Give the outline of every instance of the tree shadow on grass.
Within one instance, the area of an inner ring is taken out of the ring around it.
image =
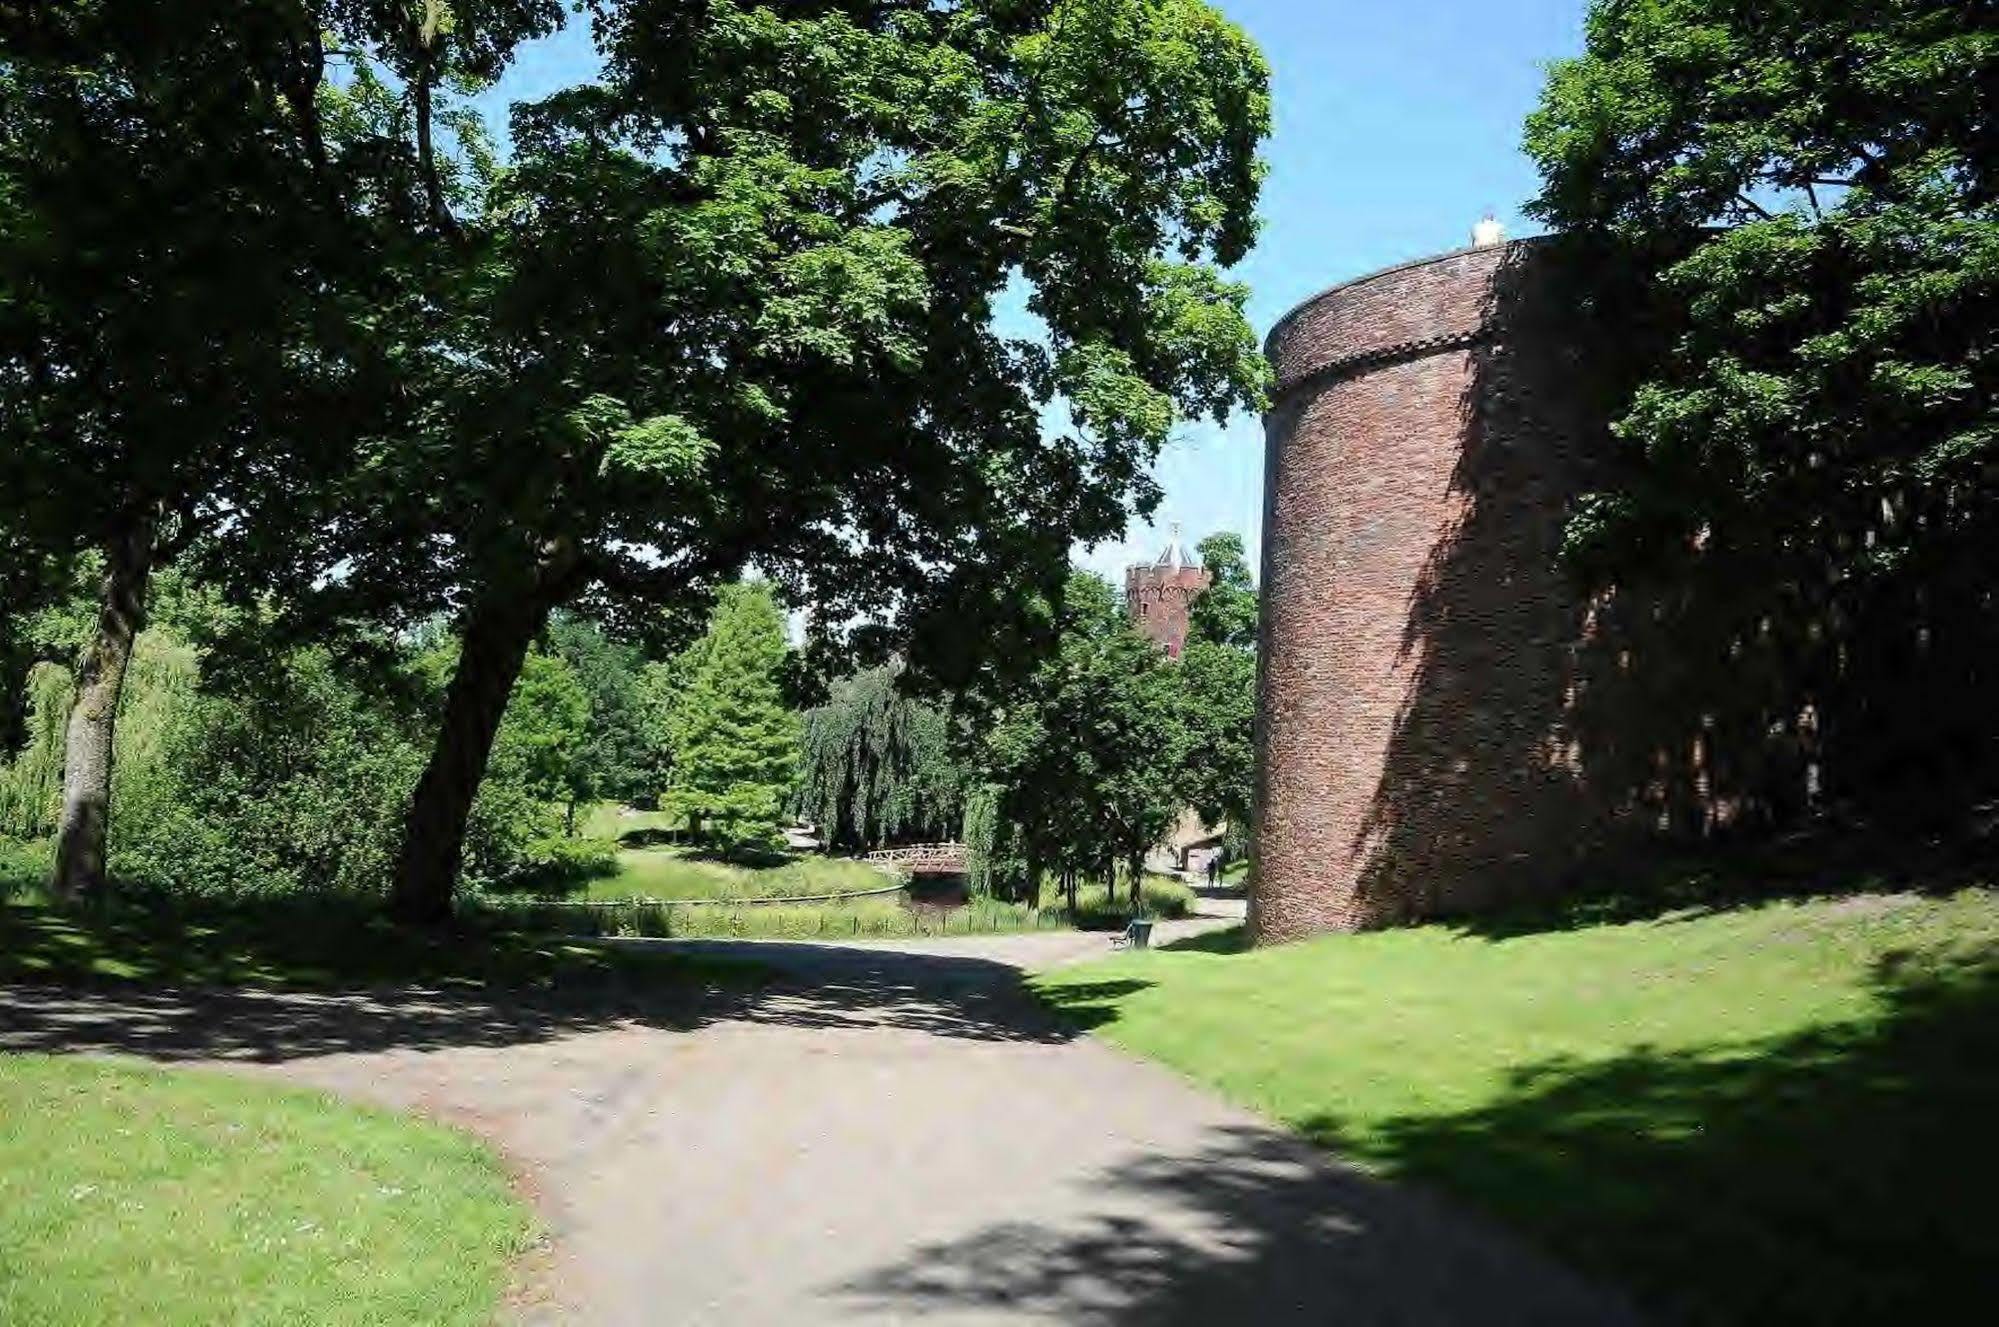
[[[1999,953],[1900,955],[1882,962],[1874,978],[1880,1017],[1756,1044],[1682,1053],[1643,1049],[1600,1063],[1554,1061],[1521,1070],[1498,1100],[1461,1114],[1406,1117],[1362,1133],[1329,1113],[1301,1123],[1309,1137],[1466,1197],[1582,1268],[1626,1284],[1665,1319],[1699,1323],[1952,1322],[1991,1293],[1999,1246],[1993,1194],[1999,1191]]]
[[[588,943],[480,926],[444,935],[391,927],[363,908],[272,905],[191,909],[116,908],[66,912],[24,905],[0,909],[0,984],[0,1020],[0,1048],[22,1050],[115,1050],[161,1059],[231,1059],[272,1062],[345,1052],[519,1045],[631,1025],[680,1032],[725,1020],[830,1031],[887,1029],[964,1040],[1060,1043],[1078,1036],[1089,1020],[1060,1018],[1032,996],[1015,967],[982,958],[803,943],[666,942]]]
[[[1398,1324],[1588,1324],[1599,1327],[1634,1321],[1620,1299],[1586,1285],[1526,1250],[1416,1193],[1395,1189],[1327,1161],[1293,1138],[1253,1125],[1208,1128],[1191,1147],[1141,1157],[1076,1179],[1081,1198],[1071,1216],[1006,1221],[923,1247],[831,1290],[872,1320],[901,1321],[934,1314],[1003,1313],[1093,1327],[1229,1323]]]
[[[522,1044],[634,1021],[685,1031],[729,1014],[753,1000],[766,975],[752,965],[691,956],[633,956],[496,927],[472,925],[448,932],[393,927],[372,908],[326,899],[252,904],[119,903],[71,910],[16,903],[0,907],[0,1048],[20,1050],[110,1050],[167,1060],[212,1058],[269,1062],[345,1052]]]
[[[1472,935],[1499,938],[1666,918],[1691,919],[1738,907],[1776,901],[1849,896],[1862,893],[1901,892],[1938,895],[1990,881],[1999,867],[1999,848],[1990,834],[1949,836],[1930,842],[1850,832],[1804,833],[1685,854],[1650,852],[1642,859],[1603,854],[1560,897],[1528,902],[1485,914],[1454,917],[1451,924]]]
[[[1204,953],[1230,955],[1247,952],[1250,947],[1246,926],[1238,925],[1221,929],[1206,931],[1163,944],[1159,948],[1166,951]]]

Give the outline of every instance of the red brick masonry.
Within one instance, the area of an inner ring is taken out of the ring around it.
[[[1268,418],[1259,725],[1258,819],[1250,930],[1259,943],[1481,908],[1544,885],[1595,822],[1566,727],[1584,608],[1554,563],[1568,502],[1605,444],[1604,416],[1582,385],[1581,339],[1543,275],[1547,249],[1532,241],[1427,258],[1337,287],[1300,306],[1275,328],[1266,347],[1279,383]]]
[[[1171,657],[1178,658],[1182,654],[1189,630],[1191,604],[1208,586],[1212,575],[1204,568],[1182,566],[1168,567],[1141,563],[1127,568],[1125,590],[1127,613],[1140,632],[1164,648]]]

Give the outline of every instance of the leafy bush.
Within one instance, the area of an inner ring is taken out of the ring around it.
[[[34,900],[40,896],[43,883],[48,879],[52,865],[51,845],[46,841],[24,841],[0,836],[0,903],[18,899]]]
[[[528,845],[522,861],[497,883],[505,889],[559,894],[568,892],[595,880],[616,874],[619,868],[618,845],[611,839],[567,836],[558,834],[538,838]]]
[[[535,931],[580,935],[667,937],[842,938],[987,934],[1064,928],[1068,921],[1058,910],[1030,909],[1024,905],[985,901],[955,909],[915,909],[887,897],[817,905],[738,905],[710,906],[694,903],[623,903],[606,906],[488,900],[483,905],[506,924]]]
[[[1079,886],[1074,924],[1081,929],[1115,929],[1123,926],[1133,915],[1127,885],[1120,884],[1114,887],[1086,883]],[[1173,919],[1186,916],[1192,909],[1194,898],[1191,890],[1176,880],[1163,876],[1147,874],[1141,886],[1141,914],[1154,919]],[[1061,909],[1065,903],[1058,883],[1051,876],[1043,881],[1043,907],[1049,909]]]
[[[54,831],[60,804],[65,721],[73,684],[69,670],[52,663],[38,663],[29,672],[26,679],[25,742],[12,759],[0,764],[0,834],[28,840]]]
[[[265,895],[307,890],[357,895],[378,893],[390,875],[404,806],[423,761],[407,707],[392,696],[372,694],[338,671],[325,651],[314,647],[288,654],[247,693],[191,693],[163,712],[157,759],[137,761],[123,748],[115,797],[111,865],[122,882],[168,891],[203,895]]]

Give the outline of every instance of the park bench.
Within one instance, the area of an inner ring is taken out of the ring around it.
[[[1148,949],[1153,923],[1150,919],[1133,918],[1127,925],[1124,931],[1113,940],[1114,947],[1127,947],[1135,949]]]

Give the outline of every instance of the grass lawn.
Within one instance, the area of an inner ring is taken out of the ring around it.
[[[237,904],[137,902],[78,909],[60,909],[18,899],[0,904],[0,982],[118,983],[295,988],[412,983],[430,986],[523,989],[595,987],[619,983],[732,982],[755,979],[755,968],[691,957],[611,951],[474,917],[453,932],[429,933],[393,926],[374,911],[330,903],[278,900]]]
[[[612,951],[512,925],[509,918],[468,906],[458,926],[438,932],[395,927],[375,908],[354,900],[300,896],[233,901],[139,895],[81,908],[48,906],[39,883],[47,870],[47,845],[0,842],[0,982],[145,984],[301,988],[390,984],[535,990],[670,982],[739,983],[761,979],[753,965],[678,956]]]
[[[1077,916],[1069,916],[1059,891],[1047,885],[1037,907],[994,899],[924,905],[921,886],[912,907],[898,893],[797,905],[764,903],[764,899],[878,891],[895,883],[890,876],[853,860],[799,854],[760,868],[728,864],[678,847],[622,850],[619,875],[592,883],[575,900],[626,905],[617,907],[586,908],[497,895],[485,901],[495,916],[532,931],[614,935],[822,939],[988,934],[1046,929],[1122,927],[1129,907],[1122,890],[1108,894],[1101,884],[1079,889]],[[1184,916],[1194,901],[1188,887],[1168,877],[1151,876],[1143,889],[1150,916]]]
[[[504,1287],[508,1260],[525,1246],[531,1223],[494,1158],[472,1138],[438,1125],[221,1073],[161,1070],[113,1061],[10,1054],[0,1062],[0,1321],[40,1327],[81,1324],[463,1324],[488,1322]]]
[[[680,818],[663,811],[643,811],[615,801],[598,801],[581,810],[577,819],[577,833],[584,837],[618,840],[627,834],[642,836],[668,833],[681,827]]]
[[[1044,998],[1127,1047],[1156,1057],[1382,1173],[1420,1180],[1484,1208],[1572,1263],[1625,1286],[1668,1319],[1711,1323],[1953,1321],[1990,1290],[1999,1248],[1999,895],[1970,889],[1950,896],[1871,895],[1687,911],[1643,921],[1585,923],[1510,935],[1437,925],[1237,953],[1226,940],[1117,958],[1040,978]]]
[[[694,899],[741,899],[806,896],[879,890],[896,882],[881,871],[852,860],[806,854],[786,857],[767,866],[738,866],[679,847],[652,847],[620,851],[618,874],[591,882],[579,897],[600,900],[638,898],[676,901]]]

